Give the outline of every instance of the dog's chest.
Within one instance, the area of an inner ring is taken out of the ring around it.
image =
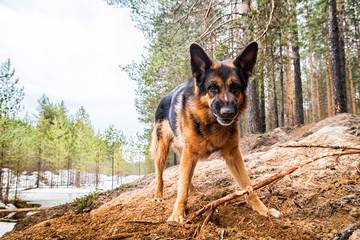
[[[220,150],[227,144],[231,141],[233,137],[236,137],[236,129],[229,127],[225,128],[213,125],[213,127],[204,127],[201,135],[196,131],[182,131],[183,134],[180,134],[175,137],[173,142],[173,146],[180,154],[184,147],[190,148],[192,152],[196,154],[200,158],[206,158],[212,153]]]

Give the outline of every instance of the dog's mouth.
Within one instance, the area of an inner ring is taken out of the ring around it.
[[[218,123],[222,125],[223,126],[227,126],[231,125],[234,121],[234,119],[226,119],[217,117],[217,119]]]
[[[238,114],[236,111],[236,113],[228,114],[222,115],[224,114],[220,114],[220,109],[218,112],[215,107],[210,109],[213,115],[216,119],[219,124],[223,126],[229,126],[235,122],[237,118]]]
[[[229,126],[234,122],[236,118],[225,118],[220,116],[216,114],[213,114],[215,117],[218,123],[223,126]]]

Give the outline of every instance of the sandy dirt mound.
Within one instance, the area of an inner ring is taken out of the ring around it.
[[[199,239],[328,239],[351,225],[360,221],[360,154],[337,157],[329,157],[321,159],[296,171],[273,185],[271,189],[263,188],[257,192],[267,206],[281,210],[282,215],[279,219],[260,216],[246,204],[233,204],[244,201],[243,197],[218,208],[208,224],[201,232]],[[97,208],[90,212],[77,215],[73,214],[58,217],[25,227],[19,228],[5,235],[2,239],[191,239],[196,228],[203,218],[199,218],[190,224],[167,223],[166,219],[170,216],[176,195],[179,167],[175,166],[167,169],[164,173],[165,189],[163,202],[152,202],[154,175],[150,174],[146,178],[135,183],[134,187],[121,192],[120,196],[101,200],[101,204],[95,204]],[[243,141],[243,151],[247,169],[254,184],[318,153],[334,152],[339,150],[325,148],[285,148],[276,146],[280,144],[312,144],[360,147],[360,117],[348,114],[342,114],[324,120],[314,125],[293,128],[277,129],[270,133],[251,136]],[[187,213],[192,214],[201,207],[214,200],[232,192],[238,187],[232,178],[222,159],[215,154],[212,161],[198,162],[193,182],[198,192],[190,195]]]

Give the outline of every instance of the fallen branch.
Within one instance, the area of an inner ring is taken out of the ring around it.
[[[209,210],[209,213],[200,228],[197,229],[194,234],[194,237],[198,235],[203,227],[207,224],[216,208],[220,205],[226,202],[242,196],[246,194],[251,190],[259,189],[277,180],[281,179],[301,167],[317,160],[323,158],[331,156],[338,156],[350,154],[360,154],[360,150],[348,150],[350,151],[337,152],[322,154],[318,154],[308,159],[299,162],[293,166],[259,183],[254,185],[251,189],[238,190],[233,193],[212,202],[208,204],[193,214],[185,223],[188,223],[192,221],[197,217],[201,215],[206,211]]]
[[[19,222],[19,220],[13,219],[4,218],[0,218],[0,222],[4,222],[15,223]]]
[[[359,150],[360,150],[360,147],[341,146],[324,145],[306,144],[298,144],[293,145],[279,145],[276,147],[289,148],[298,148],[302,147],[317,148],[324,148],[341,149]]]
[[[21,208],[17,209],[0,209],[0,213],[4,213],[19,212],[23,212],[38,211],[42,211],[50,209],[51,208]]]
[[[125,223],[138,224],[143,224],[148,225],[159,224],[164,223],[164,221],[158,222],[145,221],[139,220],[136,220],[132,221],[128,221]]]

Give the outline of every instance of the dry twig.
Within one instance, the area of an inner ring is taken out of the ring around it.
[[[164,223],[164,221],[156,222],[147,221],[139,220],[135,220],[133,221],[127,221],[126,223],[134,224],[138,224],[151,225]]]
[[[303,147],[316,148],[324,148],[341,149],[347,149],[356,150],[360,150],[360,148],[359,147],[341,146],[324,145],[308,144],[295,144],[293,145],[279,145],[276,147],[289,148],[299,148]]]
[[[259,183],[254,185],[252,189],[255,190],[263,187],[277,180],[281,179],[287,175],[293,172],[299,168],[322,158],[333,156],[338,156],[352,154],[360,154],[360,150],[350,150],[348,151],[337,152],[322,154],[318,154],[308,159],[301,161],[289,168]],[[195,237],[206,224],[207,224],[216,208],[220,205],[226,202],[242,196],[250,192],[248,188],[243,190],[238,190],[233,193],[226,196],[222,198],[216,200],[208,204],[193,214],[186,222],[187,223],[191,222],[197,217],[203,214],[205,211],[210,210],[208,215],[203,222],[200,228],[198,228],[194,234]]]

